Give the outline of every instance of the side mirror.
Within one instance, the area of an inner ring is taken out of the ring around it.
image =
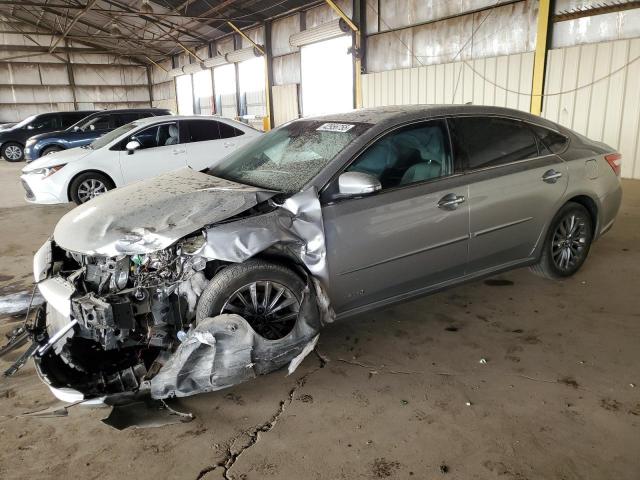
[[[82,130],[81,129],[80,126],[74,126],[73,130],[74,132],[78,132]]]
[[[338,180],[339,194],[348,196],[368,194],[381,190],[382,186],[379,180],[375,177],[369,174],[361,172],[343,172],[340,176]]]
[[[130,141],[126,144],[125,149],[127,150],[129,155],[133,154],[135,150],[139,149],[142,145],[137,141],[133,140],[131,141]]]

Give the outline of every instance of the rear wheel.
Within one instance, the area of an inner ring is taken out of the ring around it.
[[[24,156],[24,150],[22,145],[16,142],[8,142],[3,145],[0,153],[2,157],[6,160],[10,162],[18,162],[23,160]]]
[[[587,257],[593,237],[593,226],[589,212],[581,205],[573,202],[569,202],[563,206],[554,218],[549,228],[539,263],[531,267],[533,272],[549,278],[559,278],[571,276],[579,270]]]
[[[106,175],[96,172],[86,172],[75,177],[71,183],[70,188],[70,195],[72,200],[79,205],[84,203],[98,196],[107,192],[115,187],[113,183]]]
[[[203,292],[199,300],[196,316],[197,321],[223,314],[237,314],[243,317],[259,335],[269,340],[276,340],[284,337],[292,331],[297,321],[305,285],[301,278],[293,271],[283,266],[260,260],[250,260],[241,264],[232,264],[220,271],[210,282]]]
[[[41,154],[41,157],[63,150],[64,149],[58,146],[50,146],[45,148],[44,148]]]

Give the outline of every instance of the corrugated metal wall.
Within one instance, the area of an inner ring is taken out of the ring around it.
[[[151,67],[152,99],[152,106],[160,108],[166,108],[176,113],[177,113],[177,104],[175,83],[174,78],[169,76],[165,70],[169,71],[172,67],[171,59],[167,59],[159,64],[163,67],[161,68],[155,65]]]
[[[366,107],[409,104],[459,104],[471,102],[474,104],[499,106],[529,110],[533,65],[533,52],[520,54],[477,59],[469,61],[449,63],[381,72],[363,75],[363,105]]]
[[[622,177],[640,179],[640,39],[612,41],[551,50],[548,57],[543,116],[575,130],[594,140],[602,141],[619,150],[623,156]]]
[[[1,33],[0,45],[8,47],[0,52],[0,121],[18,121],[36,113],[74,109],[74,98],[79,109],[93,109],[142,107],[150,105],[148,82],[146,66],[134,64],[128,60],[110,55],[94,53],[92,48],[70,42],[52,54],[29,51],[36,41],[39,45],[49,45],[55,40],[56,36],[32,34],[30,39],[19,33]],[[5,20],[0,23],[0,31],[5,32],[20,24],[12,20]],[[75,81],[75,87],[71,86],[69,68]]]
[[[274,86],[272,90],[273,96],[274,120],[274,126],[278,126],[292,120],[297,119],[299,115],[298,92],[298,84],[289,84],[287,85],[282,85]]]
[[[623,154],[623,177],[640,179],[640,80],[640,39],[630,39],[549,50],[542,115],[587,136],[616,148]],[[532,86],[533,52],[414,68],[394,70],[363,75],[363,103],[365,107],[410,104],[460,104],[470,102],[474,104],[500,106],[529,111]]]

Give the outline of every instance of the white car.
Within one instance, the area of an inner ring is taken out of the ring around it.
[[[31,162],[22,171],[21,179],[26,192],[26,200],[33,203],[48,204],[65,203],[71,201],[81,204],[111,189],[187,166],[199,171],[217,164],[228,154],[259,136],[261,132],[234,120],[210,116],[160,116],[141,119],[115,129],[87,146],[54,153]]]

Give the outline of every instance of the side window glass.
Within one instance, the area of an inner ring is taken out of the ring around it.
[[[115,115],[115,127],[119,127],[126,124],[130,123],[138,119],[139,118],[138,114],[132,113],[128,113],[126,114],[121,114]]]
[[[381,183],[383,189],[391,188],[434,179],[452,174],[452,164],[446,128],[444,122],[439,120],[402,128],[384,137],[372,145],[349,166],[346,171],[362,172],[376,177]]]
[[[527,125],[513,120],[493,117],[461,117],[451,119],[451,123],[454,127],[457,146],[467,159],[469,170],[497,166],[529,158],[533,158],[539,155],[536,139],[532,131]]]
[[[55,116],[50,115],[46,116],[37,118],[27,126],[27,130],[42,130],[46,129],[51,130],[56,129],[58,124]]]
[[[218,140],[221,138],[220,127],[220,123],[216,121],[202,120],[187,120],[188,130],[188,142],[198,142],[203,141]]]
[[[550,152],[554,153],[558,153],[564,150],[565,147],[568,140],[565,136],[551,130],[536,125],[531,127],[539,138],[541,142]]]
[[[134,140],[140,143],[140,149],[145,149],[171,145],[175,145],[179,143],[179,135],[177,123],[169,123],[154,126],[137,132],[130,137],[125,144],[130,140]]]
[[[84,128],[85,131],[103,130],[107,130],[110,128],[110,124],[109,119],[110,115],[102,115],[96,117],[89,122]]]
[[[220,130],[220,138],[224,139],[242,135],[245,133],[232,126],[222,122],[217,122],[219,126]]]

